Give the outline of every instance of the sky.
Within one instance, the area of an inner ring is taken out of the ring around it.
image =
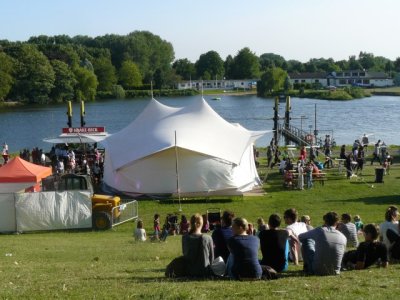
[[[258,56],[264,53],[274,53],[283,56],[286,60],[293,59],[305,62],[312,58],[332,58],[336,60],[348,59],[350,55],[357,55],[362,51],[394,60],[400,56],[400,22],[399,18],[400,1],[395,0],[224,0],[79,0],[0,0],[0,39],[6,39],[10,41],[27,41],[31,36],[46,35],[50,36],[64,34],[71,36],[84,35],[93,37],[108,34],[117,34],[124,35],[134,31],[149,31],[172,44],[175,52],[175,59],[187,58],[194,63],[200,55],[212,50],[218,52],[223,60],[229,55],[235,56],[242,48],[247,47]]]

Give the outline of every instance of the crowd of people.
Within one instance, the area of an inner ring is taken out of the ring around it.
[[[291,264],[298,265],[302,263],[304,273],[310,275],[338,275],[343,270],[365,269],[371,266],[387,267],[390,261],[397,261],[400,257],[400,238],[398,218],[399,214],[398,208],[390,205],[385,212],[385,221],[378,226],[374,224],[363,224],[359,215],[355,215],[353,219],[350,214],[344,213],[340,216],[335,212],[327,212],[322,219],[322,226],[313,227],[309,216],[305,215],[300,218],[295,208],[286,209],[282,219],[279,214],[271,214],[266,225],[262,218],[257,219],[258,229],[250,230],[248,221],[242,217],[236,217],[232,211],[223,211],[221,218],[221,223],[210,234],[204,233],[204,217],[200,214],[194,214],[189,220],[182,218],[181,223],[186,221],[182,235],[182,255],[174,259],[166,268],[166,277],[209,277],[226,278],[236,280],[253,280],[278,278],[280,273],[287,271]],[[135,239],[144,241],[142,232],[143,223],[139,221],[135,230]],[[156,221],[159,215],[155,215],[155,234],[159,234],[160,229]],[[359,239],[364,239],[360,244]],[[258,256],[261,249],[261,257]]]
[[[313,178],[319,177],[317,173],[321,173],[322,169],[329,169],[333,167],[333,160],[332,145],[330,136],[326,135],[325,141],[321,152],[316,146],[301,146],[297,158],[292,152],[292,159],[287,150],[281,151],[275,143],[273,138],[267,149],[266,155],[267,157],[267,167],[272,169],[277,166],[284,179],[284,186],[288,188],[296,188],[302,190],[306,185],[308,189],[313,187]],[[355,175],[362,175],[366,160],[366,150],[368,146],[368,138],[365,134],[361,141],[355,139],[351,150],[347,150],[345,145],[341,145],[339,154],[336,158],[339,166],[343,166],[346,171],[347,178],[349,179]],[[371,166],[377,160],[383,169],[385,175],[390,174],[390,167],[393,163],[393,157],[389,152],[386,144],[379,139],[374,145],[374,148],[370,162]],[[318,161],[319,154],[324,154],[323,162]]]

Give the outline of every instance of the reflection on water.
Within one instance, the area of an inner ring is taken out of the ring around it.
[[[351,144],[365,133],[372,134],[371,140],[381,139],[388,144],[400,144],[400,136],[397,132],[400,124],[400,118],[397,109],[400,97],[378,96],[350,101],[334,101],[292,98],[292,117],[291,124],[307,131],[314,131],[315,117],[315,103],[317,114],[317,128],[322,136],[333,133],[334,138],[338,144]],[[67,126],[66,105],[53,105],[44,107],[31,107],[13,112],[0,112],[0,143],[7,141],[12,153],[24,148],[31,148],[37,146],[44,149],[49,149],[52,145],[42,142],[42,138],[58,136],[61,132],[61,128]],[[264,99],[253,96],[230,96],[222,95],[219,101],[211,100],[211,96],[205,96],[208,103],[225,119],[230,122],[239,123],[246,128],[252,130],[271,130],[273,126],[273,99]],[[133,100],[114,100],[86,103],[86,126],[105,126],[109,133],[117,132],[129,124],[142,111],[150,99],[137,99]],[[167,98],[158,99],[161,103],[172,106],[186,106],[192,101],[199,101],[200,95],[191,97]],[[79,127],[80,118],[78,104],[73,105],[73,127]],[[272,137],[271,133],[257,141],[257,145],[262,146],[267,145]],[[280,103],[279,115],[283,117],[285,113],[285,103]]]

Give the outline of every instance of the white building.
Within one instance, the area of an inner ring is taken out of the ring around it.
[[[222,89],[226,90],[243,89],[248,90],[256,88],[258,79],[239,79],[237,80],[199,80],[183,81],[176,83],[176,87],[180,90],[189,89],[201,90],[203,88],[204,90],[209,89]]]
[[[336,72],[338,73],[333,72],[327,76],[329,84],[327,85],[331,85],[340,87],[354,85],[352,86],[369,87],[386,87],[394,85],[393,79],[389,77],[386,73],[382,72],[371,72],[363,70],[349,70],[351,71]]]
[[[393,79],[389,77],[386,73],[382,72],[371,72],[363,70],[349,70],[351,71],[346,71],[327,73],[322,72],[310,73],[290,73],[289,75],[291,84],[319,84],[323,87],[331,86],[340,87],[350,86],[371,87],[386,87],[394,85]]]
[[[316,72],[314,73],[290,73],[289,75],[290,81],[292,85],[297,84],[320,84],[324,87],[328,86],[327,74],[324,72]]]

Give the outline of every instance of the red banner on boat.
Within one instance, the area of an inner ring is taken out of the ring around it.
[[[76,127],[74,128],[62,128],[62,133],[65,134],[79,134],[77,133],[84,134],[89,134],[104,133],[105,131],[105,127]]]

